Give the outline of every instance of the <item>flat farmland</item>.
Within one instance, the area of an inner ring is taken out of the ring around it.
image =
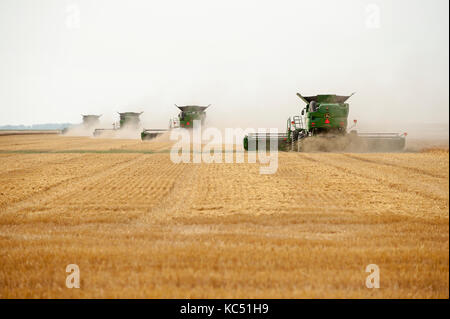
[[[170,159],[170,143],[162,141],[147,142],[123,139],[100,139],[51,135],[0,135],[0,298],[449,298],[449,151],[438,149],[423,152],[386,154],[306,153],[279,152],[277,173],[271,175],[259,175],[260,163],[175,164]],[[81,288],[66,289],[66,267],[75,263],[80,267]],[[368,264],[377,264],[380,270],[380,289],[368,289],[365,284]]]

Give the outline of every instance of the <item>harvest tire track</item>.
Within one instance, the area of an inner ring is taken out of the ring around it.
[[[41,206],[49,203],[56,198],[68,193],[77,193],[78,191],[77,187],[79,187],[86,183],[92,183],[93,181],[100,180],[114,173],[118,170],[126,169],[131,166],[136,162],[142,159],[142,156],[138,156],[130,160],[121,161],[121,162],[113,164],[105,169],[105,167],[101,167],[93,174],[85,174],[67,179],[54,184],[37,193],[30,194],[21,200],[10,205],[1,213],[6,214],[16,213],[20,210],[31,208],[38,202]],[[65,187],[60,186],[70,183],[70,191]]]
[[[405,166],[400,165],[392,163],[385,162],[381,160],[373,160],[366,158],[362,158],[358,156],[354,155],[346,154],[341,154],[344,156],[352,159],[374,164],[379,165],[391,166],[395,168],[400,168],[408,171],[412,171],[419,174],[426,175],[432,177],[444,179],[448,178],[448,176],[445,176],[437,174],[432,173],[415,167]]]
[[[327,165],[343,171],[349,174],[373,180],[375,180],[381,184],[387,186],[392,189],[406,193],[413,193],[421,197],[426,199],[437,200],[443,202],[448,207],[448,196],[447,198],[439,196],[422,191],[412,189],[405,185],[401,183],[396,183],[385,178],[377,177],[369,174],[365,174],[358,172],[353,169],[343,166],[331,163],[330,161],[322,159],[320,160],[305,154],[301,154],[302,158],[304,158],[310,161]],[[343,155],[339,154],[341,157],[345,157]]]

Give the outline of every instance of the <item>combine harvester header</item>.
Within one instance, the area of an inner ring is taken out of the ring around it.
[[[349,105],[347,101],[354,93],[348,96],[344,96],[329,94],[310,96],[303,96],[297,92],[297,95],[306,105],[302,110],[300,115],[293,116],[287,120],[286,133],[276,134],[250,134],[244,137],[244,148],[247,150],[257,149],[261,143],[266,143],[266,149],[269,149],[270,139],[278,139],[278,150],[309,151],[331,151],[382,152],[400,151],[404,149],[406,133],[401,134],[397,133],[363,133],[358,134],[356,130],[350,130],[358,123],[354,119],[354,125],[348,129]]]

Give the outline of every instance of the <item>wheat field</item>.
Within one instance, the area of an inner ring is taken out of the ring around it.
[[[0,298],[449,298],[449,150],[436,149],[423,152],[386,154],[304,153],[279,153],[278,171],[272,175],[259,175],[260,163],[211,164],[171,163],[169,156],[170,144],[166,142],[43,135],[0,136]],[[65,286],[67,264],[76,264],[80,267],[81,288],[72,290]],[[380,271],[380,289],[368,289],[365,284],[368,264],[378,264]]]

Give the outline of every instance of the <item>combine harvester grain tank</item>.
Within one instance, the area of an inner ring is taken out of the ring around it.
[[[82,114],[82,123],[85,128],[92,128],[99,124],[100,122],[100,120],[99,120],[102,115],[95,115],[91,114],[85,115]]]
[[[177,118],[172,119],[170,123],[170,128],[193,128],[193,120],[200,120],[202,125],[203,125],[206,119],[206,109],[212,105],[203,106],[195,105],[191,105],[179,106],[175,104],[175,105],[180,111]]]
[[[262,143],[266,143],[266,149],[269,149],[270,143],[270,139],[278,139],[278,149],[286,151],[326,151],[385,152],[402,151],[405,147],[406,133],[358,133],[354,128],[357,122],[355,119],[353,125],[348,127],[349,104],[346,102],[353,94],[346,96],[327,94],[311,96],[303,96],[297,92],[297,96],[307,105],[302,109],[301,114],[288,119],[285,133],[273,134],[268,133],[264,134],[253,133],[244,137],[244,148],[254,150]]]

